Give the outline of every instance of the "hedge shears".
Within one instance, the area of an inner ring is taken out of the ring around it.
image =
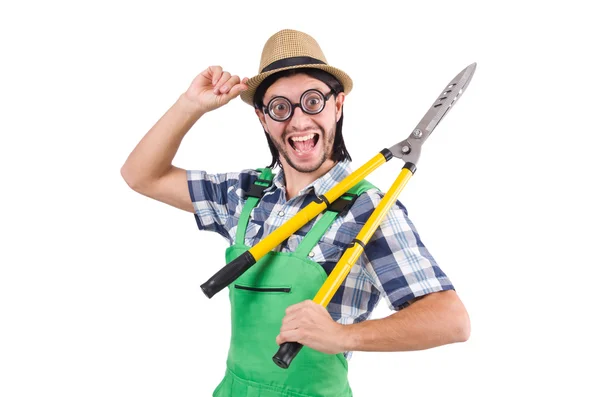
[[[251,248],[226,265],[200,287],[209,299],[239,277],[266,254],[276,247],[304,225],[325,210],[336,200],[372,172],[383,164],[395,157],[404,161],[405,163],[399,175],[340,259],[312,301],[322,306],[326,307],[360,256],[364,252],[366,245],[409,180],[416,171],[423,144],[467,88],[476,69],[476,62],[464,69],[448,83],[424,116],[407,138],[380,152],[325,193],[319,196],[294,216]],[[296,342],[286,342],[281,345],[273,360],[280,368],[287,368],[303,346]]]

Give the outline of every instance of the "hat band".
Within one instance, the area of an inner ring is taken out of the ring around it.
[[[293,57],[281,59],[274,62],[268,65],[260,71],[262,73],[282,68],[291,66],[295,66],[309,64],[327,64],[320,60],[311,57],[303,56]]]

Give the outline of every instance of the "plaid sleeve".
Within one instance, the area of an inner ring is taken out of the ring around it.
[[[233,219],[240,204],[241,186],[248,184],[253,176],[256,172],[252,170],[248,170],[234,173],[228,173],[210,174],[204,171],[192,170],[187,170],[188,187],[190,195],[194,208],[194,214],[198,228],[204,230],[217,232],[231,242],[233,242],[229,232],[234,221]]]
[[[361,257],[364,266],[361,266],[366,276],[381,293],[385,297],[390,309],[395,310],[403,309],[414,298],[438,291],[455,289],[449,279],[437,264],[421,240],[414,226],[408,217],[406,209],[400,202],[396,201],[368,243],[365,252]],[[373,208],[378,205],[382,197],[381,193],[370,191],[369,196],[373,203]]]

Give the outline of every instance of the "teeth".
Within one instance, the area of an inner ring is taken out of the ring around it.
[[[291,140],[296,142],[299,141],[306,141],[313,138],[316,134],[314,133],[308,135],[300,137],[292,137]]]

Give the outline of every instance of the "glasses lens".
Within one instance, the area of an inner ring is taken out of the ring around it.
[[[284,120],[288,118],[291,112],[291,105],[289,101],[285,98],[281,97],[276,97],[269,102],[268,110],[271,117],[277,120]]]
[[[310,90],[303,94],[301,99],[302,103],[302,107],[305,112],[311,114],[316,114],[322,111],[324,107],[325,102],[324,97],[322,93],[316,90]]]

